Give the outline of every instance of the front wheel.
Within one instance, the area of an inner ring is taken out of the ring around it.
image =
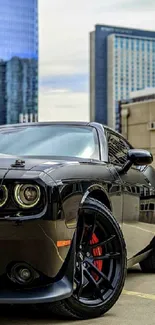
[[[85,319],[97,317],[108,311],[117,301],[122,291],[126,275],[126,251],[125,244],[121,230],[117,222],[108,209],[100,202],[91,198],[86,201],[80,212],[77,234],[76,255],[76,264],[74,280],[74,290],[73,295],[69,298],[55,303],[51,305],[53,312],[65,316],[78,319]]]

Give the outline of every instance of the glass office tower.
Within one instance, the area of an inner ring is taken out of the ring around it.
[[[9,124],[22,122],[37,121],[38,115],[38,5],[37,0],[0,0],[0,124]]]
[[[106,124],[120,132],[120,123],[119,100],[126,100],[130,98],[130,92],[151,87],[155,87],[155,32],[142,30],[102,25],[95,25],[95,31],[90,33],[90,119],[101,123]]]

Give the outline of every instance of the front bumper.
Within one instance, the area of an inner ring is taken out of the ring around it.
[[[31,289],[23,290],[12,290],[4,289],[0,290],[0,304],[32,304],[45,303],[49,303],[65,299],[71,296],[73,291],[73,286],[71,282],[64,276],[61,280],[58,281],[40,288]]]
[[[74,238],[75,231],[75,227],[70,229],[67,225],[65,218],[60,218],[57,214],[58,210],[57,205],[59,206],[57,197],[52,197],[50,191],[47,203],[47,212],[43,210],[41,214],[21,217],[7,214],[1,212],[0,221],[0,254],[1,258],[0,263],[0,277],[6,274],[6,271],[10,264],[19,262],[28,264],[39,273],[49,278],[54,279],[61,274],[62,277],[55,282],[35,288],[28,289],[13,289],[10,283],[10,287],[2,287],[0,282],[0,304],[32,304],[52,302],[65,299],[72,295],[73,290],[73,286],[75,255],[75,242]],[[18,178],[14,171],[10,171],[4,178],[4,174],[1,179],[9,184],[12,182],[12,179],[25,179],[25,174],[20,177],[19,173],[23,173],[23,171],[16,171]],[[57,242],[61,240],[62,241],[67,239],[72,242],[71,246],[57,247]],[[52,189],[51,184],[51,178],[45,174],[42,177],[41,181]],[[34,179],[34,174],[30,171],[26,173],[28,179]]]

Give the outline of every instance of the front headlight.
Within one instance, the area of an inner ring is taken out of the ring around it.
[[[5,185],[1,185],[3,186],[0,186],[0,207],[4,206],[8,198],[8,191]]]
[[[31,208],[35,206],[39,202],[40,198],[41,195],[39,186],[30,184],[19,184],[15,186],[15,191],[14,193],[16,202],[18,203],[20,207],[25,208]]]

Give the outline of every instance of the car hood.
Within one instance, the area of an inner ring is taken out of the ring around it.
[[[1,154],[0,152],[0,169],[7,170],[14,170],[18,169],[27,170],[45,171],[51,169],[51,170],[60,167],[67,165],[76,164],[80,164],[80,162],[90,162],[90,160],[83,161],[82,159],[69,158],[67,159],[55,159],[36,158],[30,158],[18,156],[9,155]]]
[[[46,159],[38,157],[22,157],[7,155],[0,154],[0,180],[6,178],[4,179],[11,178],[20,178],[27,177],[25,173],[31,172],[31,176],[28,177],[36,176],[36,172],[39,173],[43,172],[51,178],[54,182],[58,182],[68,180],[74,180],[72,179],[83,180],[85,179],[90,180],[95,179],[99,179],[103,178],[108,181],[110,176],[110,172],[109,172],[107,164],[103,162],[88,159],[72,158],[65,158],[61,157],[57,157],[51,158]],[[23,159],[23,163],[17,165],[15,161],[22,161]]]

